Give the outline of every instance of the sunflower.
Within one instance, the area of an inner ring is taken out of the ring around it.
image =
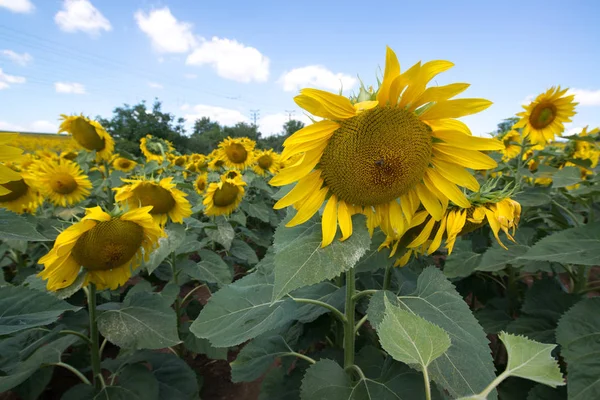
[[[511,130],[504,135],[500,138],[505,148],[501,150],[503,154],[502,161],[506,162],[518,156],[521,150],[521,146],[522,140],[519,132],[515,130]]]
[[[59,128],[59,133],[66,132],[71,135],[83,148],[89,151],[96,151],[98,159],[108,160],[112,156],[114,149],[114,140],[99,123],[82,115],[78,116],[69,116],[62,114],[63,121]]]
[[[176,189],[176,184],[171,182],[174,177],[162,178],[159,182],[153,180],[141,179],[121,179],[128,184],[112,189],[116,191],[115,200],[118,202],[125,203],[131,208],[153,206],[150,213],[161,226],[164,226],[169,218],[176,223],[183,223],[183,219],[188,217],[192,214],[190,202],[185,198],[187,194],[180,190]]]
[[[59,234],[52,249],[38,261],[44,265],[44,270],[37,275],[47,281],[47,290],[54,291],[70,286],[76,279],[82,266],[86,275],[84,284],[93,283],[100,289],[115,289],[125,283],[131,277],[132,271],[139,267],[143,257],[147,258],[157,244],[160,237],[165,236],[164,232],[154,220],[150,213],[152,207],[142,207],[117,216],[112,216],[97,206],[86,210],[86,216]]]
[[[0,183],[0,193],[7,193],[0,195],[0,208],[5,208],[19,214],[26,213],[35,214],[36,210],[43,202],[43,198],[35,186],[35,181],[31,179],[28,174],[22,174],[17,173],[18,179],[10,181],[4,183]]]
[[[148,134],[148,135],[140,140],[140,148],[147,161],[157,161],[159,164],[162,163],[166,156],[174,150],[173,145],[168,141]]]
[[[590,168],[594,168],[598,165],[600,154],[600,150],[596,142],[590,142],[586,140],[574,140],[575,143],[572,155],[574,159],[590,160],[591,163]],[[588,132],[588,128],[586,125],[578,136],[581,137],[586,137],[598,134],[600,130],[599,128],[595,128]]]
[[[513,129],[523,128],[523,137],[528,137],[531,142],[535,144],[544,144],[554,139],[555,135],[561,135],[564,130],[564,122],[571,122],[570,117],[576,114],[575,107],[578,103],[574,102],[574,95],[566,96],[568,89],[561,90],[560,86],[556,87],[552,87],[540,95],[528,105],[522,107],[526,110],[516,115],[522,118],[513,126]]]
[[[243,170],[252,164],[254,152],[255,142],[247,138],[234,138],[228,137],[228,138],[219,143],[219,147],[217,155],[219,159],[223,160],[225,165],[229,168],[235,168]]]
[[[112,164],[114,169],[124,172],[130,172],[136,167],[137,163],[129,159],[121,157],[119,157],[114,160]]]
[[[267,150],[255,151],[254,158],[256,164],[253,167],[254,172],[262,176],[266,176],[269,171],[271,174],[275,174],[278,172],[279,160],[279,155],[271,149]]]
[[[208,175],[206,174],[199,174],[197,178],[194,183],[194,188],[197,193],[201,195],[204,194],[205,191],[208,184]]]
[[[67,150],[69,151],[62,151],[60,154],[60,158],[72,161],[73,160],[78,156],[78,154],[77,152],[72,150]]]
[[[184,155],[180,155],[182,156],[175,156],[171,161],[172,165],[180,167],[185,167],[185,166],[187,162],[187,157]]]
[[[244,186],[247,184],[242,180],[240,176],[236,178],[228,178],[227,175],[232,173],[230,171],[221,176],[220,182],[216,183],[210,183],[204,195],[203,203],[205,207],[204,213],[208,216],[229,215],[238,207],[242,200],[245,192]]]
[[[17,138],[18,134],[0,133],[0,196],[7,195],[11,190],[1,185],[10,182],[20,180],[21,178],[20,174],[14,171],[10,168],[3,165],[3,162],[11,161],[15,161],[20,157],[24,150],[18,148],[6,145],[6,143],[11,143]]]
[[[301,129],[285,140],[282,158],[303,154],[300,161],[284,169],[269,182],[276,187],[298,182],[290,192],[275,204],[275,208],[283,208],[293,204],[299,210],[286,226],[302,224],[312,217],[329,196],[323,215],[323,246],[331,244],[339,223],[344,240],[352,234],[351,209],[355,207],[372,208],[383,225],[397,232],[403,231],[405,224],[410,222],[421,204],[437,220],[441,220],[449,200],[464,208],[470,207],[470,203],[457,185],[473,190],[480,188],[477,180],[463,168],[489,169],[497,166],[496,161],[478,150],[500,150],[505,147],[497,140],[472,136],[467,126],[455,119],[482,111],[492,104],[484,99],[449,99],[465,90],[470,85],[462,83],[426,88],[427,83],[440,73],[454,65],[447,61],[432,61],[424,64],[418,63],[402,74],[395,53],[388,47],[384,77],[377,93],[368,100],[354,103],[346,97],[315,89],[304,89],[294,100],[301,107],[323,120]]]
[[[77,204],[89,196],[92,185],[88,177],[75,162],[64,160],[61,162],[45,162],[41,163],[39,170],[31,175],[36,178],[36,183],[41,193],[55,205],[65,207]]]

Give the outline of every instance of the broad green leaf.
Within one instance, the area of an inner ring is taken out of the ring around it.
[[[214,252],[209,250],[204,249],[197,252],[201,258],[201,261],[196,264],[189,264],[184,267],[183,271],[195,279],[203,282],[214,283],[223,286],[231,282],[233,278],[233,272],[230,266],[224,262],[220,256]]]
[[[260,392],[258,400],[286,400],[299,399],[300,393],[300,388],[304,371],[301,367],[303,364],[297,364],[295,368],[289,374],[286,374],[286,368],[282,366],[282,367],[271,368],[266,374],[261,383]]]
[[[203,354],[212,359],[216,359],[227,360],[228,348],[214,348],[207,339],[202,339],[191,333],[189,329],[191,322],[187,321],[182,324],[180,333],[180,337],[183,339],[185,347],[190,351],[199,354]]]
[[[600,349],[600,303],[600,296],[583,300],[570,309],[560,320],[556,332],[556,339],[561,348],[561,354],[567,364],[567,375],[568,383],[567,388],[569,400],[583,400],[600,398]]]
[[[506,348],[508,356],[508,362],[504,374],[527,379],[553,387],[560,386],[565,384],[557,360],[553,358],[551,354],[556,345],[550,345],[537,342],[529,339],[525,337],[501,332],[498,337],[504,344]]]
[[[2,310],[0,316],[0,335],[6,335],[35,327],[46,325],[50,324],[58,320],[59,316],[66,311],[78,311],[81,307],[73,306],[66,302],[48,293],[22,287],[5,286],[0,288],[0,310]]]
[[[448,335],[443,329],[412,313],[404,310],[400,307],[390,304],[388,300],[384,298],[385,308],[384,317],[378,328],[379,339],[382,346],[394,359],[409,364],[416,364],[426,369],[431,362],[445,353],[450,346],[450,339]]]
[[[320,217],[315,217],[303,224],[286,229],[285,224],[291,217],[286,218],[277,229],[274,237],[275,265],[275,285],[273,295],[273,302],[280,299],[295,289],[314,284],[333,278],[353,267],[367,251],[370,245],[370,239],[363,215],[355,215],[353,219],[353,235],[343,243],[339,241],[339,231],[337,238],[327,247],[321,249],[322,235]]]
[[[505,249],[499,246],[492,246],[484,253],[479,264],[475,270],[490,272],[503,270],[509,264],[513,265],[520,264],[520,257],[528,252],[529,248],[528,246],[511,243],[507,245],[508,250]]]
[[[181,224],[170,224],[165,230],[166,237],[160,238],[158,242],[159,246],[150,254],[148,261],[143,263],[149,274],[152,274],[161,263],[182,244],[186,236],[185,226]]]
[[[241,207],[247,214],[247,215],[258,219],[264,222],[269,222],[270,218],[270,212],[269,208],[265,202],[242,202]]]
[[[472,251],[472,244],[470,240],[458,240],[453,250],[452,254],[448,255],[445,260],[443,272],[445,276],[451,279],[454,278],[462,278],[471,275],[480,264],[481,262],[482,255]]]
[[[543,187],[534,187],[530,188],[526,188],[515,196],[514,199],[520,203],[522,207],[538,207],[549,203],[551,199],[550,196],[550,189]]]
[[[251,247],[245,242],[239,239],[234,239],[231,246],[230,250],[230,254],[235,257],[246,262],[250,265],[254,265],[254,264],[258,263],[258,259],[255,250]]]
[[[390,258],[390,249],[384,247],[380,252],[379,247],[385,239],[385,235],[381,230],[377,230],[372,237],[369,250],[364,254],[356,265],[356,273],[369,272],[373,272],[384,269],[395,261],[395,258]]]
[[[48,238],[38,232],[35,225],[27,221],[24,217],[8,211],[4,209],[0,209],[0,240],[9,240],[42,241],[52,241],[53,239]]]
[[[552,178],[552,187],[557,188],[562,188],[568,186],[574,185],[581,182],[581,174],[579,168],[575,167],[567,166],[569,167],[564,167],[555,173]]]
[[[226,250],[230,249],[232,242],[235,236],[235,232],[233,228],[229,222],[223,218],[217,218],[217,224],[216,229],[205,228],[205,232],[208,237],[213,241],[222,245]]]
[[[175,312],[160,294],[141,292],[126,298],[122,304],[114,303],[107,303],[98,308],[104,311],[97,317],[98,327],[101,334],[111,342],[125,349],[160,349],[175,345],[181,342],[178,336]]]
[[[353,389],[352,382],[348,374],[333,360],[323,359],[314,364],[309,367],[302,381],[301,392],[301,400],[308,400],[323,399],[332,400],[345,400],[352,399]]]
[[[404,309],[417,315],[445,330],[450,337],[451,345],[447,352],[432,362],[428,369],[431,379],[449,392],[451,396],[458,397],[480,392],[495,378],[494,367],[486,334],[471,312],[468,306],[449,281],[444,277],[443,273],[434,267],[428,267],[418,277],[415,291],[410,288],[415,286],[409,281],[401,282],[399,297],[390,292],[381,291],[372,296],[367,313],[370,322],[378,329],[385,313],[384,296],[393,304],[399,305]],[[492,392],[489,397],[490,400],[496,398],[496,393]]]
[[[540,240],[525,254],[520,258],[524,259],[593,266],[600,264],[600,224],[591,224],[580,227],[572,228],[552,234]]]
[[[150,370],[146,366],[139,364],[133,364],[125,367],[118,375],[119,382],[119,386],[127,390],[128,392],[127,399],[130,400],[134,399],[145,400],[159,400],[159,382]]]
[[[550,387],[545,385],[539,384],[529,391],[526,400],[567,400],[567,387],[562,386],[555,388]]]
[[[86,277],[86,273],[80,273],[74,282],[69,286],[65,288],[54,291],[47,291],[47,281],[41,278],[36,275],[31,275],[26,278],[21,286],[36,290],[53,295],[62,300],[66,299],[70,297],[82,288],[84,282]]]
[[[47,385],[50,383],[54,370],[54,366],[46,366],[36,371],[26,380],[12,390],[19,395],[22,400],[37,400],[45,390]]]
[[[477,310],[474,314],[477,319],[479,323],[487,334],[495,334],[503,330],[505,330],[508,324],[513,321],[513,320],[507,312],[503,310],[495,309],[491,308],[486,305],[483,309]]]

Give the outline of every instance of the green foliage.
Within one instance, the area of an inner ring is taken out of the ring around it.
[[[580,227],[577,227],[558,232],[544,238],[538,242],[525,254],[520,257],[527,260],[549,261],[554,262],[592,266],[600,264],[600,225],[596,224],[591,224]]]

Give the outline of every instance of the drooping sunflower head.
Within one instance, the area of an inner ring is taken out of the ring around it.
[[[120,171],[125,172],[129,172],[133,170],[136,166],[138,164],[134,161],[123,157],[117,157],[113,162],[113,168]]]
[[[75,162],[67,160],[63,160],[58,162],[50,161],[40,163],[39,169],[31,175],[35,177],[40,192],[55,205],[65,207],[77,204],[89,196],[92,185],[88,177]]]
[[[600,145],[598,144],[600,129],[596,128],[588,131],[588,127],[586,125],[579,134],[577,139],[572,140],[571,152],[568,152],[570,157],[583,160],[590,160],[590,168],[595,168],[598,164],[600,156]],[[588,140],[593,136],[598,136],[595,140]]]
[[[132,271],[139,267],[143,257],[147,258],[157,244],[159,238],[166,235],[150,214],[151,207],[142,207],[113,217],[98,207],[86,209],[86,216],[80,221],[63,231],[57,238],[53,248],[38,262],[44,265],[44,270],[37,275],[47,281],[47,290],[54,291],[70,286],[75,281],[83,266],[83,271],[86,275],[84,284],[93,283],[100,289],[115,289],[124,284],[132,276]]]
[[[205,207],[204,213],[208,216],[229,215],[238,207],[242,200],[245,192],[244,186],[247,184],[240,178],[226,178],[227,173],[220,178],[222,179],[218,182],[210,183],[204,195],[203,203]]]
[[[543,145],[553,140],[556,135],[561,135],[564,130],[564,122],[571,122],[570,118],[576,114],[575,107],[578,103],[574,102],[574,95],[567,95],[568,89],[561,90],[560,86],[551,88],[539,95],[529,104],[522,107],[526,110],[516,115],[522,118],[513,126],[513,129],[523,128],[523,137],[528,137],[533,144],[539,144]]]
[[[183,219],[188,217],[192,214],[190,202],[186,199],[187,194],[176,188],[176,184],[172,182],[173,177],[166,177],[157,182],[156,180],[142,178],[138,179],[122,179],[125,185],[112,189],[116,191],[115,198],[117,202],[125,204],[132,208],[152,206],[150,213],[161,226],[165,225],[169,218],[176,223],[183,223]]]
[[[89,151],[96,151],[98,159],[109,160],[113,154],[114,148],[114,140],[99,123],[82,115],[78,116],[77,115],[69,116],[62,114],[63,121],[59,128],[59,133],[66,132],[72,136],[80,146]]]
[[[174,151],[173,145],[168,141],[148,134],[148,135],[140,140],[140,148],[143,154],[149,162],[153,160],[161,164],[168,154]]]
[[[20,180],[21,178],[20,174],[16,172],[12,169],[4,165],[5,162],[13,162],[18,160],[23,152],[23,150],[15,147],[7,145],[12,142],[17,138],[18,134],[0,133],[0,197],[9,193],[9,189],[1,185],[13,181]]]
[[[0,208],[5,208],[19,214],[26,213],[35,214],[38,208],[43,202],[43,198],[37,188],[35,179],[31,179],[30,174],[20,174],[13,170],[11,171],[17,174],[18,179],[8,181],[0,184]]]
[[[267,150],[255,151],[254,157],[255,163],[253,167],[254,172],[261,176],[265,176],[269,173],[274,174],[278,172],[280,164],[279,155],[271,149]]]
[[[344,239],[351,234],[351,210],[358,208],[371,208],[382,225],[396,232],[403,232],[421,205],[437,221],[441,220],[449,201],[463,208],[471,207],[469,201],[457,185],[473,190],[480,188],[478,182],[465,168],[484,170],[496,167],[496,162],[480,150],[500,150],[505,147],[497,140],[472,136],[468,127],[456,118],[480,112],[490,106],[491,102],[483,99],[450,99],[470,86],[462,83],[430,87],[426,86],[435,76],[453,66],[451,62],[438,60],[416,65],[401,73],[396,54],[388,47],[384,76],[377,93],[370,94],[365,89],[366,100],[358,102],[359,98],[352,99],[315,89],[305,89],[294,99],[298,105],[323,120],[303,128],[285,140],[282,160],[301,154],[299,162],[282,169],[269,183],[280,187],[297,181],[296,187],[275,204],[277,208],[300,204],[297,213],[286,226],[295,226],[310,219],[327,199],[323,217],[323,247],[334,239],[338,222]]]
[[[519,132],[515,130],[512,130],[504,134],[500,139],[504,145],[504,149],[502,150],[503,156],[502,160],[505,162],[518,156],[521,150],[521,145],[522,141],[521,136]]]
[[[218,156],[223,161],[228,168],[235,168],[243,170],[252,164],[254,153],[255,142],[247,138],[234,138],[228,137],[228,138],[219,143]]]

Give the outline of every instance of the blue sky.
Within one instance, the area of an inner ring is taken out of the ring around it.
[[[600,43],[600,26],[596,20],[600,7],[596,1],[428,1],[321,1],[91,0],[0,0],[0,129],[54,132],[60,113],[110,116],[113,107],[159,98],[165,110],[187,118],[189,125],[199,116],[209,116],[225,124],[250,120],[252,110],[259,110],[259,125],[266,134],[276,133],[288,117],[285,110],[294,110],[294,117],[307,120],[292,99],[300,87],[319,87],[337,92],[342,81],[346,93],[358,87],[357,75],[367,84],[375,83],[379,67],[383,67],[386,44],[397,52],[403,70],[420,60],[445,59],[455,63],[455,67],[436,78],[435,83],[467,82],[472,85],[462,96],[492,99],[492,108],[465,119],[476,135],[493,131],[499,121],[520,111],[520,103],[556,84],[572,88],[580,105],[569,130],[600,125]]]

